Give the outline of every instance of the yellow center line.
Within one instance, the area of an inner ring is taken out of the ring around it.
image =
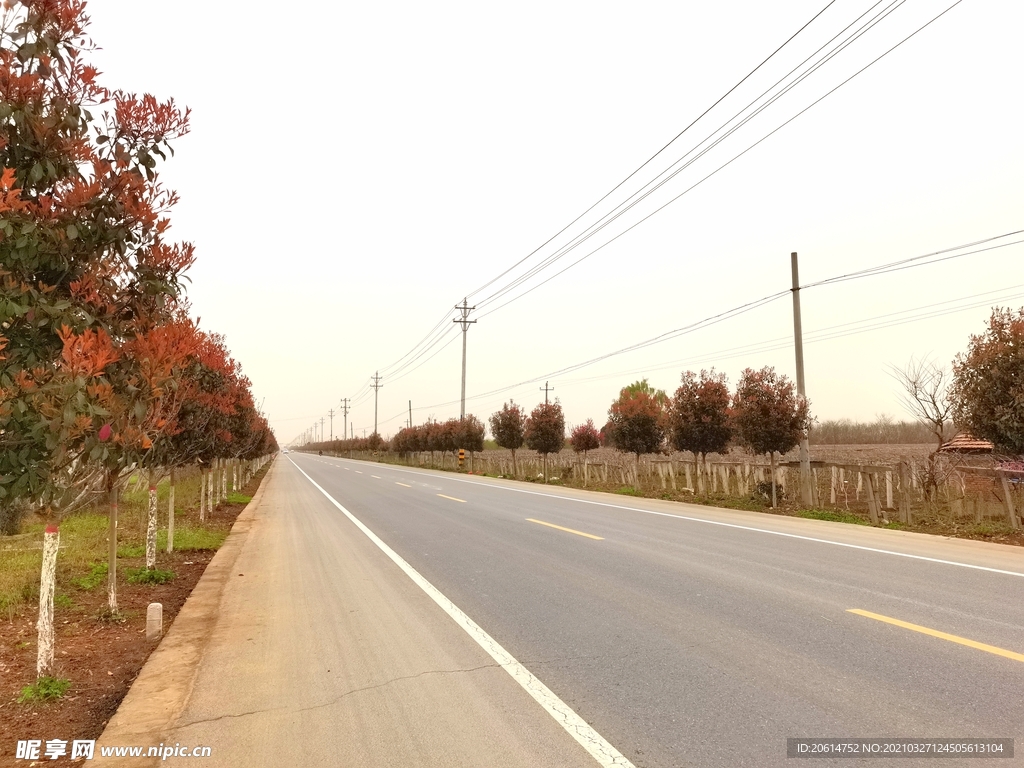
[[[381,477],[379,476],[375,476],[371,475],[372,478],[377,479],[381,479]]]
[[[586,533],[580,531],[546,522],[530,518],[526,520],[532,522],[542,525],[581,536],[596,540],[604,540],[604,538],[602,537]]]
[[[1018,661],[1024,662],[1024,654],[1018,653],[972,640],[882,615],[859,609],[848,609],[847,612],[862,616],[955,643]]]
[[[359,474],[362,474],[362,472],[358,470],[354,470]]]
[[[395,484],[408,488],[410,488],[413,486],[403,483],[395,481],[397,482]]]
[[[437,496],[454,501],[462,503],[466,503],[466,500],[464,500],[442,494],[436,494]]]

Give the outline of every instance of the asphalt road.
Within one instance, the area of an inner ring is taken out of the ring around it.
[[[175,737],[213,745],[222,755],[241,750],[294,764],[369,765],[594,765],[592,758],[326,497],[331,496],[468,616],[636,766],[787,766],[786,737],[1018,738],[1024,721],[1024,553],[1014,548],[805,520],[762,515],[297,454],[279,458],[250,544],[239,560],[252,581],[228,591],[218,629]],[[1015,760],[941,759],[940,765],[1004,765],[1024,762]],[[812,765],[874,765],[878,760],[813,760]],[[282,728],[296,739],[287,749],[278,744]],[[372,686],[381,699],[346,693]],[[886,765],[922,765],[922,760],[889,760]],[[415,686],[387,682],[414,675]],[[475,672],[423,674],[424,670],[471,670]]]

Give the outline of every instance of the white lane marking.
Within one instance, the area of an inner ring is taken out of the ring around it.
[[[504,491],[544,497],[609,508],[624,510],[741,530],[749,531],[870,552],[994,573],[1024,578],[1024,573],[901,552],[879,548],[834,541],[808,536],[743,525],[633,507],[527,490],[471,481],[453,477],[448,480]],[[417,471],[387,467],[390,471],[414,474],[421,476],[425,474]]]
[[[290,459],[291,463],[335,506],[439,606],[536,701],[602,766],[617,766],[623,768],[634,768],[632,763],[608,742],[466,614],[411,566]]]

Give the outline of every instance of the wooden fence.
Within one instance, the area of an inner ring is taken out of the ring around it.
[[[1021,527],[1019,512],[1024,505],[1024,468],[1001,469],[997,466],[969,466],[943,456],[933,472],[937,482],[929,488],[927,465],[917,460],[900,461],[892,465],[876,465],[817,462],[811,463],[811,485],[814,508],[865,512],[873,524],[895,521],[910,524],[918,513],[943,514],[977,523],[996,518],[1015,528]],[[719,459],[704,463],[683,454],[672,457],[644,456],[638,463],[634,455],[602,453],[597,461],[565,450],[547,457],[547,482],[609,490],[629,486],[644,491],[665,491],[675,498],[691,495],[703,497],[770,497],[771,468],[765,459]],[[544,479],[544,460],[538,455],[524,451],[516,456],[514,470],[511,452],[491,451],[466,455],[464,470],[523,480]],[[455,469],[459,459],[451,454],[422,452],[400,455],[353,454],[353,458],[374,459],[427,468]],[[781,498],[796,498],[800,484],[799,464],[787,462],[776,467],[776,482]]]

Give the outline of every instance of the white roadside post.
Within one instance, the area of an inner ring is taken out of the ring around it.
[[[162,635],[162,603],[150,603],[147,608],[146,632],[147,640],[151,641],[160,639]]]
[[[45,529],[43,545],[43,552],[37,628],[38,635],[37,656],[37,677],[42,677],[52,672],[54,656],[54,627],[53,616],[56,564],[59,545],[59,529],[55,524],[49,524]]]

